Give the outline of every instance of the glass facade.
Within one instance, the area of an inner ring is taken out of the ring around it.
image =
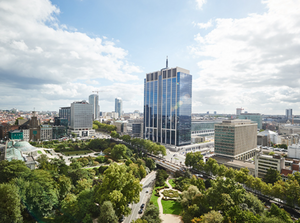
[[[93,119],[95,120],[99,118],[99,96],[97,94],[93,94],[89,96],[89,105],[90,103],[93,107]]]
[[[122,104],[122,99],[120,98],[115,98],[115,112],[118,113],[119,118],[121,118],[122,114],[122,109],[123,111]]]
[[[144,138],[149,139],[156,142],[178,146],[189,144],[191,143],[191,113],[192,91],[192,76],[187,72],[181,72],[182,68],[173,68],[171,69],[164,69],[160,71],[147,74],[144,83]]]

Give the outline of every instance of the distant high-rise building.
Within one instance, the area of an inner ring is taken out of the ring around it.
[[[218,114],[216,113],[218,112],[214,111],[214,115]]]
[[[65,119],[69,120],[68,121],[68,126],[72,125],[71,124],[71,107],[61,107],[59,110],[59,117]]]
[[[100,109],[99,108],[99,96],[97,94],[93,94],[89,96],[89,105],[90,103],[93,107],[93,119],[96,120],[99,118]]]
[[[241,115],[243,108],[236,108],[236,115]]]
[[[245,160],[249,159],[255,155],[255,151],[257,147],[257,123],[254,123],[250,120],[243,120],[238,119],[234,120],[225,120],[220,124],[215,124],[215,152],[216,154],[236,159]]]
[[[292,109],[286,109],[286,118],[288,119],[292,119]]]
[[[121,119],[122,113],[122,99],[120,98],[115,98],[115,112],[119,114],[118,115]]]
[[[207,111],[208,116],[209,115],[209,111]]]
[[[155,142],[177,146],[186,145],[191,143],[191,114],[192,92],[192,75],[190,75],[188,70],[179,67],[173,68],[168,68],[168,64],[164,69],[146,74],[146,78],[144,80],[144,138],[149,139]]]
[[[92,105],[85,101],[82,101],[78,102],[73,102],[71,105],[71,125],[70,127],[72,132],[76,133],[79,136],[87,136],[89,135],[89,131],[92,130],[93,120],[93,105]]]
[[[250,119],[252,121],[257,123],[257,125],[258,129],[262,129],[262,117],[260,113],[240,113],[242,114],[238,116],[238,119]]]

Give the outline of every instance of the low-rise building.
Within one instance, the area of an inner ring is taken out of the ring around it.
[[[281,172],[281,171],[284,167],[285,169],[285,158],[281,157],[281,156],[276,154],[272,156],[270,155],[264,155],[260,153],[256,153],[255,160],[255,177],[258,177],[263,178],[267,172],[269,168],[279,171],[280,174]]]
[[[19,130],[12,130],[14,131],[9,131],[9,139],[14,140],[23,140],[23,132]]]
[[[41,125],[40,128],[40,140],[51,140],[52,138],[52,126],[50,125]]]
[[[289,146],[288,147],[288,157],[293,158],[300,159],[300,144],[293,144]]]

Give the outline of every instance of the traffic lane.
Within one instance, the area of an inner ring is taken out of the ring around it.
[[[133,204],[131,205],[132,209],[131,214],[125,218],[124,223],[131,223],[132,220],[136,220],[138,218],[142,215],[138,213],[141,208],[140,208],[143,203],[146,204],[148,196],[150,197],[152,193],[152,185],[153,185],[155,180],[156,172],[151,172],[148,177],[147,177],[143,183],[143,188],[141,192],[140,193],[140,200],[137,204]],[[148,194],[147,192],[148,190]],[[144,209],[145,211],[145,208]]]

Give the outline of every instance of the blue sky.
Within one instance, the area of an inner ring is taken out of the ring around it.
[[[293,108],[295,114],[300,104],[299,78],[300,64],[297,53],[300,46],[300,16],[296,9],[300,7],[299,1],[295,0],[250,0],[209,0],[163,1],[154,0],[132,1],[66,0],[62,1],[34,0],[5,0],[0,2],[0,55],[3,59],[0,63],[0,109],[10,109],[14,107],[23,110],[56,110],[76,100],[88,99],[88,95],[94,90],[100,89],[100,111],[112,111],[114,107],[114,98],[119,97],[123,98],[123,108],[126,113],[143,109],[143,79],[146,73],[158,70],[165,66],[165,57],[169,56],[169,67],[181,67],[189,70],[193,77],[193,113],[202,112],[235,113],[235,108],[242,107],[249,112],[259,112],[265,114],[284,114],[285,108]]]

